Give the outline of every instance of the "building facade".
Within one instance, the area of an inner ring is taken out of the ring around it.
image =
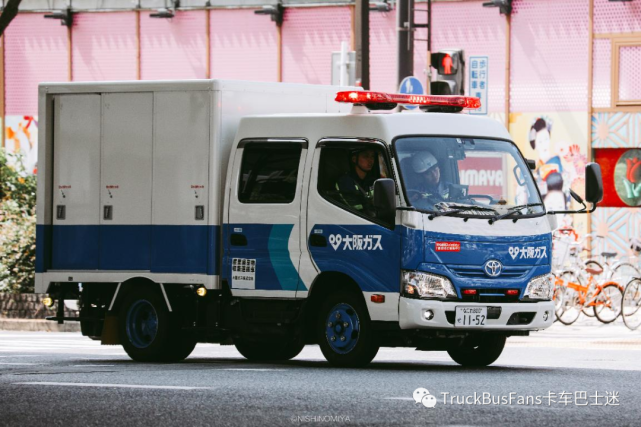
[[[585,163],[596,159],[602,164],[607,195],[603,206],[589,217],[577,215],[561,217],[561,223],[584,232],[590,229],[608,237],[605,248],[625,253],[630,237],[641,237],[641,161],[641,21],[641,0],[514,0],[511,16],[502,15],[497,8],[483,7],[484,0],[432,0],[432,50],[463,47],[466,57],[487,56],[488,115],[505,123],[525,156],[537,160],[536,176],[547,206],[553,209],[576,207],[569,196],[569,188],[583,194]],[[37,86],[39,82],[224,78],[326,84],[331,83],[331,55],[345,41],[354,46],[354,1],[296,0],[283,1],[284,17],[280,27],[267,16],[253,13],[259,7],[276,4],[275,0],[184,0],[177,5],[168,0],[22,0],[21,11],[6,31],[0,46],[0,116],[4,146],[11,152],[21,152],[29,169],[37,168]],[[370,12],[370,78],[372,90],[396,92],[397,22],[395,8],[387,12]],[[426,29],[415,31],[414,75],[426,81]],[[424,3],[416,1],[415,22],[427,21]],[[151,17],[166,8],[172,10],[173,18]],[[69,7],[73,17],[69,27],[62,18]],[[56,11],[59,18],[45,18]],[[468,60],[467,73],[473,72]]]

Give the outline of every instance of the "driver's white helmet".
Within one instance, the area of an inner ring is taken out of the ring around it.
[[[429,152],[425,151],[414,154],[412,160],[412,167],[415,173],[422,173],[428,170],[437,164],[438,162],[435,156]]]

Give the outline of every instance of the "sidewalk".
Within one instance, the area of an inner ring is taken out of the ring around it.
[[[35,331],[58,332],[80,332],[80,326],[79,322],[66,322],[61,325],[54,321],[49,321],[42,319],[8,319],[0,318],[0,330],[9,331]]]

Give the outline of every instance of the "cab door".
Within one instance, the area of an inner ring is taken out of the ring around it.
[[[301,200],[303,173],[307,150],[307,142],[302,139],[275,140],[270,138],[241,141],[234,157],[229,198],[227,223],[224,228],[225,249],[224,274],[234,295],[247,296],[263,296],[295,298],[300,281],[299,268],[301,253]]]

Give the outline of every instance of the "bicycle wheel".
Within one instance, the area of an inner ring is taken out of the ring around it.
[[[560,322],[566,325],[571,325],[578,319],[581,313],[583,306],[580,293],[574,289],[563,285],[564,289],[562,295],[561,314],[557,317]],[[566,271],[561,274],[560,278],[567,282],[574,283],[579,283],[578,277],[573,272]]]
[[[608,284],[602,288],[600,293],[598,294],[595,302],[594,311],[597,319],[603,323],[611,323],[621,314],[621,310],[623,297],[623,293],[618,285],[614,284]]]
[[[620,283],[629,283],[632,279],[637,277],[641,277],[641,271],[634,264],[627,262],[622,262],[617,264],[613,267],[612,280],[616,281]]]
[[[603,270],[603,267],[601,263],[597,261],[592,259],[587,259],[584,264],[584,268],[591,268],[597,270]],[[584,306],[583,308],[583,312],[586,316],[590,317],[594,317],[595,315],[594,307]],[[591,301],[594,291],[593,286],[591,286],[587,293],[586,297],[586,301]],[[596,282],[601,277],[601,273],[597,275],[592,275]],[[583,284],[581,279],[579,277],[579,283]]]
[[[553,295],[553,299],[555,307],[555,315],[556,321],[562,315],[563,311],[563,299],[565,288],[566,287],[562,285],[558,285],[555,283],[554,291]]]
[[[641,279],[637,279],[635,278],[627,284],[623,297],[621,310],[624,323],[629,329],[634,330],[638,328],[641,324]]]

